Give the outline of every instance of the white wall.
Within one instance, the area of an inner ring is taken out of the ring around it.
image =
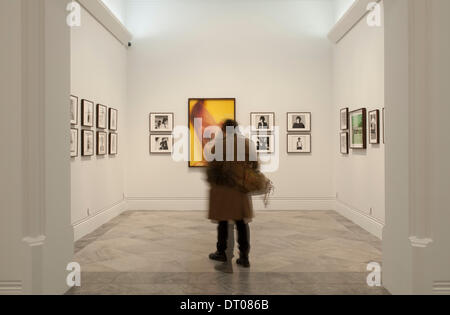
[[[119,154],[115,156],[105,156],[81,157],[81,150],[79,157],[71,160],[72,222],[75,227],[75,239],[93,230],[121,211],[124,207],[124,194],[125,190],[124,173],[126,154],[126,113],[127,94],[126,89],[127,65],[127,49],[90,15],[83,9],[81,27],[72,29],[71,38],[71,93],[80,98],[79,110],[81,110],[81,99],[86,99],[117,109],[119,113],[118,128],[119,142]],[[79,123],[79,135],[81,147],[81,127]]]
[[[334,11],[330,1],[300,1],[296,2],[272,1],[233,1],[229,2],[191,1],[184,3],[180,1],[130,1],[128,7],[128,28],[135,37],[129,53],[128,98],[129,158],[127,166],[127,195],[130,209],[204,209],[206,202],[207,190],[202,169],[188,169],[187,162],[175,163],[170,156],[149,155],[149,135],[148,116],[150,112],[166,111],[175,113],[175,124],[187,126],[187,102],[190,97],[233,97],[237,99],[237,121],[248,126],[251,111],[272,111],[276,113],[276,121],[282,131],[279,143],[280,167],[278,171],[269,175],[276,185],[276,192],[271,205],[272,209],[332,209],[334,200],[331,157],[333,153],[331,117],[331,45],[325,37],[332,25]],[[290,111],[312,111],[312,139],[313,154],[309,155],[286,155],[286,114]]]
[[[122,24],[126,24],[126,1],[128,0],[101,0],[113,13]]]
[[[367,116],[370,110],[380,109],[380,127],[382,126],[382,110],[384,106],[384,27],[369,27],[364,18],[339,42],[335,45],[333,55],[333,130],[335,166],[335,188],[337,195],[336,209],[380,238],[385,217],[385,193],[384,158],[385,152],[381,127],[380,144],[376,145],[367,144],[367,150],[350,150],[350,155],[340,155],[340,132],[340,109],[347,107],[352,111],[363,107],[367,109]]]
[[[339,21],[339,20],[355,2],[355,0],[330,0],[333,2],[335,10],[335,13],[334,18],[335,22]]]

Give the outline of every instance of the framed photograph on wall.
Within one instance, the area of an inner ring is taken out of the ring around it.
[[[172,132],[174,127],[174,114],[172,113],[150,113],[150,132]]]
[[[71,132],[70,145],[70,149],[71,157],[73,158],[78,156],[78,129],[73,129],[72,127]]]
[[[97,110],[96,114],[97,120],[97,128],[100,129],[106,129],[107,127],[107,106],[99,104],[97,104]]]
[[[70,98],[70,124],[73,125],[78,125],[78,97],[71,95]]]
[[[116,133],[110,133],[109,136],[109,155],[117,155],[118,153],[118,134]]]
[[[383,125],[382,123],[383,129],[383,144],[385,144],[385,108],[383,108],[382,113]]]
[[[348,130],[349,128],[348,123],[349,125],[349,110],[348,108],[344,108],[340,110],[340,129],[343,130]]]
[[[380,142],[380,123],[379,110],[369,111],[369,140],[370,144],[379,144]]]
[[[342,132],[340,135],[340,153],[345,155],[349,154],[349,134],[346,132]]]
[[[151,135],[150,138],[150,153],[153,154],[171,154],[173,151],[173,135]]]
[[[274,135],[260,134],[252,136],[252,140],[254,143],[256,147],[256,152],[259,153],[274,153],[275,151],[275,139]]]
[[[109,108],[109,130],[113,131],[117,131],[118,127],[118,110],[111,108]]]
[[[82,156],[93,156],[94,154],[94,131],[90,130],[82,130],[82,146],[81,144],[82,152]]]
[[[351,112],[349,114],[350,134],[349,138],[350,142],[350,149],[367,149],[367,116],[366,109],[362,108]]]
[[[254,132],[273,132],[275,127],[275,113],[260,112],[258,113],[251,113],[250,117],[251,123],[251,131]]]
[[[192,98],[188,100],[189,152],[189,167],[204,167],[208,164],[203,154],[207,142],[202,135],[205,128],[213,126],[220,126],[226,119],[236,119],[236,99],[232,98]],[[201,126],[196,126],[194,122],[201,120]]]
[[[84,99],[82,101],[82,108],[81,110],[82,116],[81,118],[83,127],[93,127],[94,125],[94,103],[88,100]]]
[[[99,131],[98,133],[97,131],[97,155],[103,156],[107,154],[107,143],[108,141],[106,132]]]
[[[310,153],[312,152],[311,147],[311,135],[307,134],[308,135],[296,134],[290,134],[292,135],[287,135],[287,152],[290,153]]]
[[[295,113],[287,113],[287,128],[288,132],[311,132],[311,113],[307,112],[297,112]]]

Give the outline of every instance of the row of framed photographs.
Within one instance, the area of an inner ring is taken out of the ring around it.
[[[118,134],[112,132],[108,133],[103,131],[97,131],[96,144],[96,148],[94,142],[95,132],[91,130],[81,130],[81,156],[87,157],[92,156],[96,153],[98,156],[113,155],[117,155],[118,149]],[[79,140],[79,130],[72,127],[71,132],[70,145],[71,157],[73,158],[78,157],[79,153],[78,151],[79,145],[78,146]]]
[[[255,113],[251,113],[250,116],[251,132],[273,132],[275,129],[275,113],[271,112],[257,112]],[[287,132],[311,132],[311,112],[291,112],[287,114]]]
[[[105,130],[108,129],[112,131],[117,131],[118,127],[118,110],[114,109],[101,104],[97,104],[96,110],[96,114],[94,116],[94,102],[82,98],[81,103],[81,126],[84,127],[90,128],[94,127],[94,119],[96,122],[96,128]],[[77,96],[71,95],[70,100],[70,124],[73,126],[77,126],[79,123],[79,99]]]
[[[369,143],[375,145],[380,144],[380,110],[373,110],[369,112],[367,123],[367,112],[366,108],[363,108],[349,112],[349,108],[343,108],[340,112],[340,127],[341,131],[340,138],[340,148],[341,154],[348,154],[350,149],[367,149],[367,124],[369,127]],[[384,107],[382,111],[383,119],[383,144],[385,141],[384,123],[385,119],[385,111]]]

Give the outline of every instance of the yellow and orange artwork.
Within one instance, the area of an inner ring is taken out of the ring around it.
[[[190,157],[189,166],[192,167],[203,167],[207,166],[207,162],[205,159],[203,154],[205,145],[211,140],[203,136],[205,129],[212,126],[216,126],[220,127],[223,122],[228,119],[235,119],[235,111],[236,99],[189,99],[189,120],[190,142],[189,146],[190,148],[189,159]],[[195,125],[195,119],[199,118],[201,119],[201,124]]]

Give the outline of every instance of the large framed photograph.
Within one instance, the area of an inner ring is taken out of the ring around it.
[[[109,155],[117,155],[118,153],[118,134],[116,133],[110,133],[109,136]]]
[[[344,108],[340,110],[340,129],[343,130],[348,130],[349,126],[348,127],[349,121],[349,110],[348,108]]]
[[[73,125],[78,125],[78,104],[79,100],[77,96],[70,95],[70,124]]]
[[[174,114],[172,113],[150,113],[150,132],[172,132],[174,128]]]
[[[93,156],[94,154],[94,131],[90,130],[82,130],[82,156]]]
[[[82,116],[81,118],[82,122],[82,126],[85,127],[93,127],[94,125],[94,103],[88,100],[84,99],[82,101],[82,110],[81,108]]]
[[[362,108],[349,113],[350,135],[350,149],[367,149],[367,118],[366,109]]]
[[[72,127],[71,131],[70,146],[70,153],[72,158],[77,157],[78,155],[78,129],[73,129]]]
[[[370,144],[379,144],[380,142],[380,119],[379,110],[369,111],[369,140]]]
[[[107,127],[107,108],[105,105],[97,104],[97,110],[96,114],[97,120],[97,128],[100,129],[106,129]]]
[[[151,135],[150,138],[150,153],[153,154],[171,154],[173,151],[173,135]]]
[[[106,132],[99,131],[98,133],[97,131],[97,155],[103,156],[107,154],[107,141],[108,141]]]
[[[260,134],[252,136],[252,140],[254,143],[256,147],[256,152],[259,153],[274,153],[275,151],[275,139],[274,135]]]
[[[275,113],[261,112],[257,113],[251,113],[250,115],[251,127],[251,131],[254,132],[273,132],[275,127]]]
[[[118,127],[118,110],[111,108],[109,110],[109,130],[113,131],[117,131]]]
[[[287,120],[288,132],[310,132],[311,130],[311,113],[305,112],[298,112],[294,113],[287,113]]]
[[[188,100],[188,110],[189,130],[190,134],[189,139],[189,167],[205,167],[208,163],[203,155],[205,144],[206,146],[210,139],[204,139],[203,134],[204,130],[209,127],[214,126],[220,127],[223,122],[228,119],[235,119],[236,111],[236,99],[232,98],[221,98],[213,99],[199,98],[195,99],[193,98]]]
[[[349,154],[349,134],[346,132],[342,132],[340,135],[340,153],[345,155]]]
[[[312,152],[311,147],[311,135],[307,134],[308,135],[303,135],[299,134],[297,135],[287,135],[287,152],[290,153],[310,153]]]

